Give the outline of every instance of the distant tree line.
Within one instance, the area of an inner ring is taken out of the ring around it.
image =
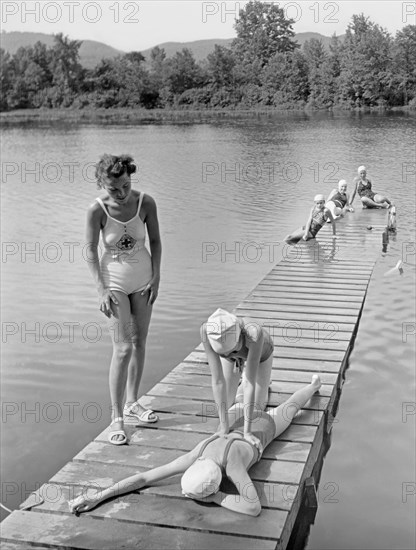
[[[282,108],[306,107],[324,109],[336,106],[347,108],[374,106],[416,106],[416,25],[409,25],[397,32],[395,37],[363,15],[354,15],[342,41],[333,35],[328,49],[317,39],[308,40],[301,49],[294,40],[293,21],[285,18],[284,11],[275,4],[251,1],[241,11],[235,25],[237,35],[230,48],[216,45],[214,51],[203,62],[197,63],[191,51],[185,48],[168,59],[163,49],[154,47],[147,61],[140,52],[131,52],[112,59],[104,59],[93,69],[82,68],[79,59],[80,41],[70,40],[61,34],[55,35],[53,48],[38,42],[32,47],[19,48],[13,57],[1,49],[1,110],[48,107],[97,108],[139,107],[144,108],[261,108],[267,106]]]

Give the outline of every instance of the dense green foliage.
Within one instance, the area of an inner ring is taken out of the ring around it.
[[[342,42],[334,36],[328,50],[319,40],[313,39],[306,42],[301,50],[294,40],[293,21],[285,18],[283,10],[274,4],[251,1],[241,11],[235,25],[237,36],[230,49],[219,46],[201,63],[197,63],[190,50],[184,49],[168,59],[163,49],[155,47],[147,61],[139,52],[132,52],[113,59],[104,59],[93,69],[84,69],[79,62],[80,41],[72,41],[60,34],[54,36],[54,46],[48,48],[38,41],[33,47],[20,48],[12,57],[1,49],[1,110],[47,107],[96,108],[124,107],[159,108],[176,107],[209,108],[238,107],[251,108],[269,106],[277,108],[307,107],[325,109],[337,106],[348,108],[380,106],[416,105],[416,25],[407,25],[393,37],[385,30],[362,15],[354,15]]]

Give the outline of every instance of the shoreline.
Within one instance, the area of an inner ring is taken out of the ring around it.
[[[310,109],[303,107],[293,108],[225,109],[155,109],[151,110],[126,108],[77,110],[73,109],[24,109],[0,112],[0,123],[8,124],[40,122],[98,123],[138,123],[142,124],[163,123],[201,123],[224,119],[252,118],[260,116],[275,116],[298,115],[302,117],[309,117],[323,115],[351,114],[349,115],[402,113],[412,114],[416,111],[409,106],[382,108],[378,107],[354,109],[333,108],[329,109]]]

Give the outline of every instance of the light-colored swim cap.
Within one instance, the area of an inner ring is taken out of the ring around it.
[[[338,184],[338,188],[339,190],[342,186],[346,185],[344,186],[347,186],[347,181],[345,180],[340,180]]]
[[[185,471],[181,479],[181,483],[182,493],[189,498],[200,499],[215,493],[218,492],[222,477],[221,468],[212,459],[208,458],[200,457]]]
[[[225,354],[235,348],[239,340],[241,332],[240,324],[238,318],[233,314],[223,309],[219,308],[209,317],[206,323],[206,331],[209,342],[214,351],[219,354]]]
[[[362,171],[366,171],[366,167],[362,165],[363,166],[359,166],[358,169],[358,174]]]
[[[317,194],[314,198],[314,202],[320,201],[324,201],[325,199],[324,195],[322,194]]]

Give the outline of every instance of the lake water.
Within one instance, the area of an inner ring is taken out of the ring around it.
[[[2,387],[2,503],[13,509],[34,489],[44,483],[109,423],[108,371],[111,346],[82,247],[86,207],[97,197],[92,166],[102,152],[131,152],[140,167],[133,186],[152,195],[157,202],[163,243],[162,281],[151,324],[142,389],[143,394],[181,361],[199,342],[199,325],[217,307],[234,308],[280,259],[283,236],[305,222],[314,193],[328,193],[342,177],[351,183],[358,165],[366,164],[373,187],[393,198],[398,210],[398,231],[376,265],[368,293],[320,483],[318,513],[307,544],[307,549],[405,549],[414,547],[415,466],[414,431],[415,372],[415,215],[415,146],[414,115],[394,114],[289,114],[195,124],[121,125],[36,124],[7,126],[3,131],[3,155],[1,192],[3,253],[2,302],[3,306]],[[405,273],[382,276],[401,259]]]

